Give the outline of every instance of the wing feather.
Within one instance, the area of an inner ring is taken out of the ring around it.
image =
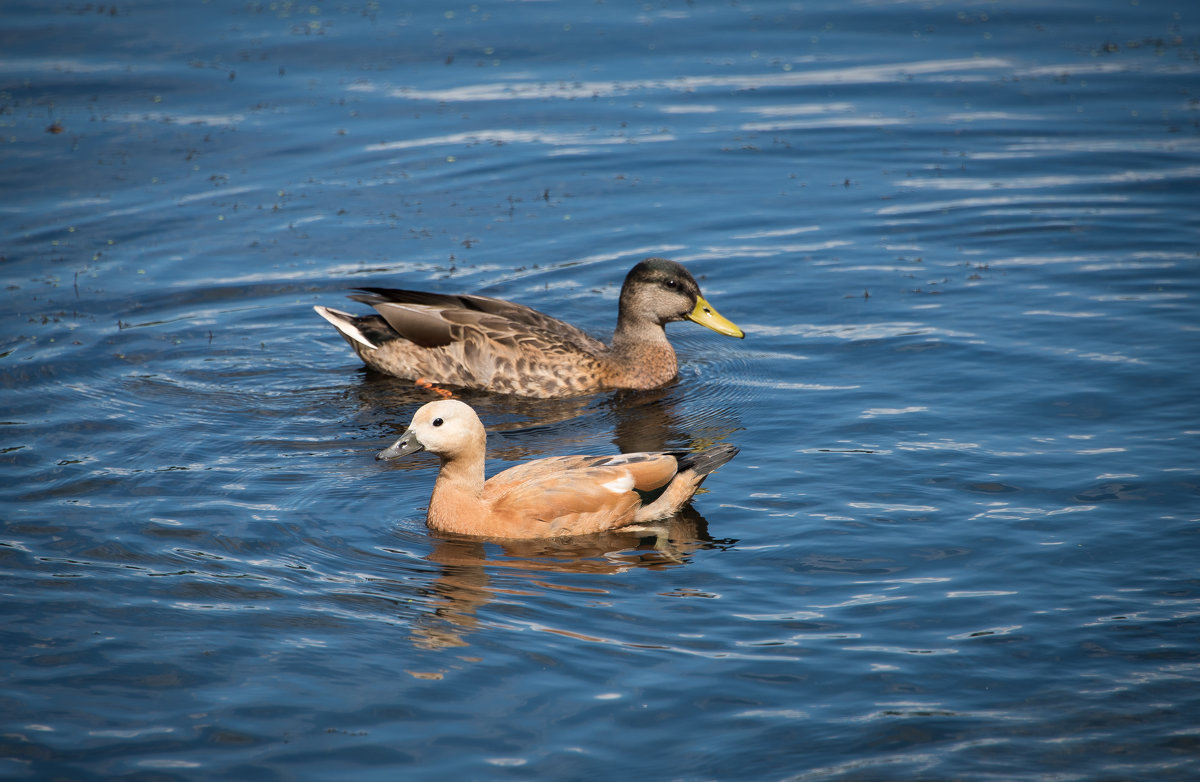
[[[454,329],[439,312],[416,307],[410,307],[390,302],[380,302],[373,305],[377,311],[400,336],[423,348],[445,347],[455,341]]]
[[[499,473],[485,484],[484,498],[495,512],[527,526],[549,528],[552,534],[576,534],[619,526],[631,522],[642,501],[639,491],[651,491],[668,483],[676,473],[676,459],[669,454],[641,453],[608,457],[578,456],[553,457],[519,465]]]
[[[496,298],[466,294],[444,294],[388,288],[362,288],[366,295],[356,295],[351,298],[376,308],[391,322],[391,318],[380,308],[392,305],[408,311],[416,311],[457,324],[481,329],[490,338],[527,335],[541,337],[540,341],[547,344],[562,343],[587,351],[603,350],[605,345],[576,327],[524,305]]]

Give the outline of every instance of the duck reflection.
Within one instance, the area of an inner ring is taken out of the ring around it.
[[[552,583],[545,576],[564,573],[617,574],[636,568],[659,570],[686,565],[699,550],[733,547],[735,540],[710,538],[705,518],[689,506],[673,517],[636,532],[616,531],[554,539],[490,541],[431,533],[437,542],[425,559],[439,566],[438,576],[429,583],[429,608],[414,620],[411,640],[417,647],[432,649],[462,647],[470,644],[464,638],[478,629],[477,611],[501,594],[532,594],[544,588],[604,595],[604,589]],[[528,589],[494,586],[491,574],[502,568],[527,580]]]

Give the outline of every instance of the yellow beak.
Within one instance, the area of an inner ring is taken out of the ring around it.
[[[719,314],[702,296],[698,296],[696,304],[693,310],[684,317],[723,335],[739,338],[744,338],[744,332],[733,323]]]

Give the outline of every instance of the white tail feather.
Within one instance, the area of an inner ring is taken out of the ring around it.
[[[314,304],[314,310],[322,317],[330,323],[341,333],[348,338],[370,349],[374,350],[378,347],[366,338],[354,323],[353,315],[338,310]]]

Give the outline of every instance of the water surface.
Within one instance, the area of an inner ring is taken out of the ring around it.
[[[3,317],[0,321],[0,569],[4,628],[0,777],[19,779],[585,778],[627,774],[668,779],[1194,779],[1198,769],[1198,340],[1200,28],[1188,3],[881,3],[595,4],[486,2],[438,7],[269,3],[6,4],[0,39]],[[619,533],[581,541],[505,545],[438,539],[422,523],[436,464],[425,456],[386,465],[372,459],[430,395],[406,383],[369,374],[311,306],[360,307],[343,296],[359,284],[477,292],[514,299],[606,335],[624,272],[646,255],[670,256],[692,268],[710,301],[749,335],[736,342],[684,323],[668,327],[681,359],[680,379],[665,389],[547,402],[469,395],[490,430],[492,471],[541,455],[736,444],[741,450],[661,539]]]

